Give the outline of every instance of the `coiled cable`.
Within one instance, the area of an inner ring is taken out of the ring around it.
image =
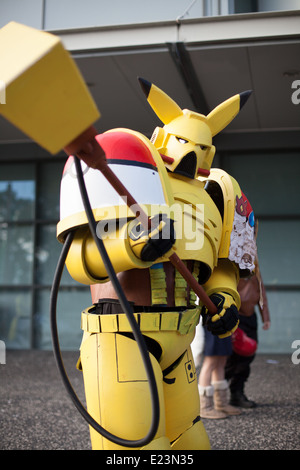
[[[50,321],[53,349],[54,354],[59,371],[66,389],[77,409],[87,422],[98,432],[104,437],[118,445],[126,447],[136,448],[145,446],[153,439],[157,431],[159,423],[159,400],[156,381],[147,347],[142,334],[133,314],[132,308],[125,295],[119,282],[108,255],[102,239],[98,235],[96,231],[96,223],[89,200],[85,184],[80,160],[75,156],[74,159],[80,191],[87,217],[91,233],[101,256],[107,272],[117,294],[123,310],[127,317],[133,332],[134,337],[138,345],[147,375],[150,390],[152,406],[152,421],[147,435],[141,439],[133,440],[124,439],[111,433],[98,424],[85,408],[78,397],[71,384],[65,369],[62,358],[57,327],[57,300],[60,283],[68,252],[74,237],[74,232],[69,232],[66,237],[57,265],[53,281],[50,298]]]

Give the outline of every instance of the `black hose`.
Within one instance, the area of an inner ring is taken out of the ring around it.
[[[98,432],[104,437],[118,445],[126,447],[142,447],[148,444],[154,437],[157,431],[159,423],[159,400],[156,382],[152,366],[147,347],[138,325],[134,317],[132,309],[121,287],[102,240],[96,233],[96,222],[90,204],[79,159],[74,157],[80,191],[92,235],[103,261],[104,265],[120,301],[122,308],[128,319],[141,354],[148,379],[151,396],[152,406],[152,420],[148,434],[143,438],[136,440],[127,440],[112,434],[97,423],[84,407],[75,392],[68,378],[62,359],[57,328],[57,321],[56,317],[58,292],[62,274],[68,252],[74,236],[73,232],[68,233],[60,255],[54,277],[50,299],[50,320],[54,355],[64,384],[73,402],[78,410],[87,422]]]

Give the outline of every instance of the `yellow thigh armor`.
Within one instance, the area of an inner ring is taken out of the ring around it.
[[[145,437],[150,429],[152,409],[150,392],[146,373],[137,343],[131,338],[121,332],[94,332],[86,331],[81,346],[81,360],[88,411],[100,425],[113,434],[125,439],[136,440]],[[163,353],[159,362],[150,352],[150,356],[157,385],[160,404],[160,420],[156,436],[144,449],[160,450],[165,449],[191,450],[210,449],[209,441],[202,423],[199,418],[199,399],[195,367],[189,345],[194,335],[194,328],[182,335],[177,331],[148,331],[142,333],[158,342]],[[92,448],[100,450],[120,450],[129,448],[120,446],[103,437],[90,426]],[[101,314],[101,319],[111,316]]]

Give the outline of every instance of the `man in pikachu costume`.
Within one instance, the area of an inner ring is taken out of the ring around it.
[[[249,203],[235,180],[222,170],[210,169],[216,148],[212,144],[212,138],[231,122],[247,99],[250,92],[235,95],[218,106],[207,116],[181,108],[166,94],[156,86],[142,79],[138,79],[150,105],[164,126],[156,128],[150,142],[145,136],[127,129],[116,129],[97,136],[97,140],[104,150],[108,163],[133,159],[129,163],[131,177],[137,170],[135,163],[139,160],[149,175],[157,170],[169,206],[151,213],[152,229],[147,232],[135,217],[127,213],[103,217],[102,221],[108,221],[108,234],[104,243],[127,299],[132,305],[135,316],[148,348],[158,388],[160,407],[160,421],[155,437],[143,450],[197,450],[210,448],[209,440],[199,414],[199,398],[195,368],[190,346],[201,313],[207,328],[220,337],[229,336],[237,327],[240,302],[237,287],[240,275],[253,271],[256,254],[253,213]],[[128,439],[139,439],[147,434],[151,420],[151,405],[148,383],[138,347],[87,225],[77,220],[79,209],[64,212],[64,208],[75,204],[76,194],[66,186],[73,181],[70,168],[72,162],[68,162],[62,180],[61,207],[62,214],[58,229],[58,237],[71,228],[75,234],[67,260],[67,268],[74,279],[91,286],[92,306],[82,312],[83,337],[79,365],[83,372],[88,411],[106,430]],[[168,257],[172,249],[176,252],[216,306],[217,314],[211,315],[202,303],[197,303],[196,295],[170,262]],[[91,428],[92,449],[117,450],[127,449],[108,440]],[[136,173],[133,184],[142,191],[149,192],[149,201],[157,195],[154,184],[147,190],[147,176],[143,178]],[[101,222],[92,193],[94,188],[106,198],[108,193],[91,180],[86,179],[96,217]],[[66,202],[67,192],[73,202]],[[110,208],[116,209],[117,203],[111,203]],[[121,149],[122,158],[115,154]],[[86,178],[93,171],[88,169]]]

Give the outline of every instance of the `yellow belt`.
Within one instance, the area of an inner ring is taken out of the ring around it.
[[[200,313],[200,309],[197,305],[197,307],[180,312],[176,312],[134,313],[134,316],[142,332],[157,331],[177,331],[182,335],[189,333],[199,322]],[[118,314],[99,314],[91,313],[95,306],[91,306],[82,312],[81,319],[81,329],[90,333],[132,332],[132,330],[126,314],[122,313]]]

